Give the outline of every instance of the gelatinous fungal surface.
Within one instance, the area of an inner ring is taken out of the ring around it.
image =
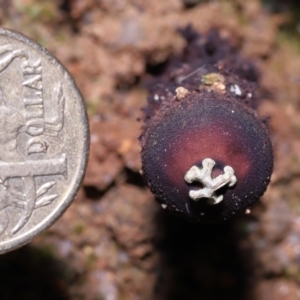
[[[223,65],[221,71],[217,64],[213,64],[205,74],[200,73],[200,85],[195,84],[195,79],[182,86],[172,83],[158,90],[159,96],[150,95],[150,101],[161,101],[157,104],[150,103],[151,110],[141,137],[143,174],[148,185],[164,209],[168,210],[194,221],[211,222],[216,222],[224,220],[239,212],[245,212],[265,191],[270,180],[273,166],[272,146],[266,126],[257,116],[254,110],[243,101],[250,92],[244,93],[245,80],[233,75],[228,76]]]

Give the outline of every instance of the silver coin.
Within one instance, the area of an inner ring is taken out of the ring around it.
[[[62,65],[44,48],[21,34],[4,29],[0,29],[0,253],[4,253],[28,243],[37,235],[55,222],[70,204],[76,195],[83,177],[86,166],[89,144],[89,132],[86,111],[81,95],[72,78]]]

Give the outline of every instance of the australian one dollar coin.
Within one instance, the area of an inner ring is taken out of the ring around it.
[[[4,253],[27,243],[42,231],[54,223],[70,204],[76,195],[83,177],[86,165],[89,145],[88,125],[85,107],[80,93],[73,80],[64,67],[44,48],[21,34],[5,29],[0,29],[0,253]]]

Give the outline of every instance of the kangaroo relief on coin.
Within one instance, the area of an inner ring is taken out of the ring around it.
[[[19,247],[25,244],[42,231],[54,223],[70,204],[77,192],[83,177],[87,161],[89,142],[89,135],[86,111],[81,95],[72,78],[62,65],[44,48],[21,34],[4,29],[0,29],[0,254]]]

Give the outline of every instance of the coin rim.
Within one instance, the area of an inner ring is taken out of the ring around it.
[[[68,81],[72,90],[73,90],[78,94],[79,104],[81,108],[81,119],[86,128],[83,131],[83,149],[79,167],[74,181],[74,186],[69,194],[52,217],[50,217],[46,222],[41,221],[41,226],[37,225],[27,233],[25,232],[19,237],[3,242],[0,241],[0,254],[3,254],[9,251],[17,249],[32,241],[35,237],[55,223],[71,204],[75,198],[79,190],[85,174],[88,161],[90,144],[90,134],[88,118],[86,106],[84,99],[72,76],[59,60],[44,47],[25,35],[13,30],[5,28],[0,28],[0,36],[6,36],[14,39],[32,48],[46,56],[48,59],[53,61],[64,75],[64,79]]]

